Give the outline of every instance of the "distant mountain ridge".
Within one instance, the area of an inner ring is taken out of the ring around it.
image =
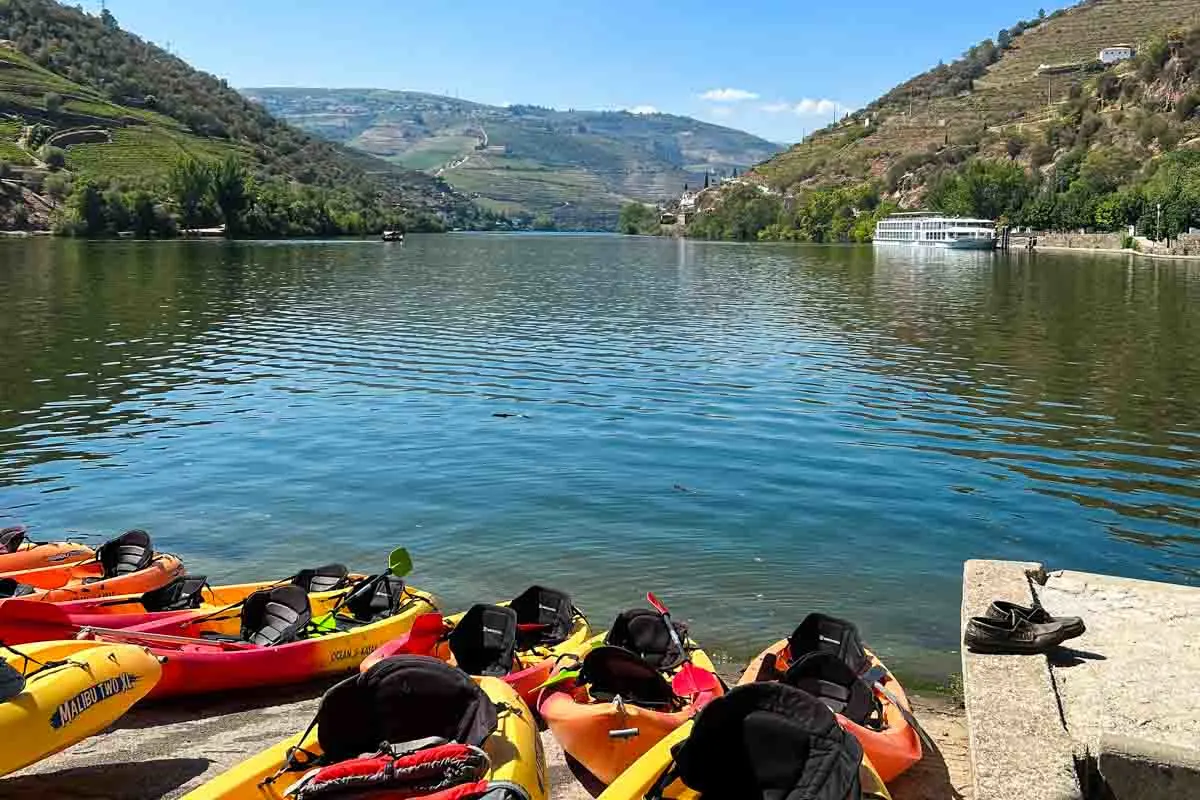
[[[489,208],[510,214],[547,217],[563,228],[613,228],[621,204],[633,200],[651,202],[676,196],[686,182],[694,187],[703,182],[706,172],[726,175],[764,161],[782,149],[779,145],[737,130],[671,114],[637,114],[625,111],[563,111],[528,105],[493,106],[460,99],[416,92],[368,89],[248,88],[242,92],[269,112],[309,132],[402,165],[436,174]]]

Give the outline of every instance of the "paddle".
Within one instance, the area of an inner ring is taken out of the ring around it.
[[[213,640],[196,637],[187,637],[153,633],[127,629],[118,629],[89,626],[79,629],[76,639],[86,639],[93,635],[102,636],[106,640],[141,641],[157,643],[189,645],[232,650],[259,649],[263,646],[245,642],[233,642]]]
[[[937,750],[934,742],[915,717],[895,695],[883,686],[883,682],[890,673],[883,665],[876,665],[862,675],[861,679],[891,702],[897,709],[906,723],[913,727],[922,743],[930,751]]]
[[[374,591],[375,587],[389,575],[402,578],[408,575],[413,567],[412,559],[406,548],[398,547],[389,554],[387,569],[379,575],[366,580],[342,596],[330,611],[313,620],[312,624],[317,631],[323,633],[336,631],[336,613],[351,600],[365,591]]]
[[[684,662],[679,671],[672,679],[672,689],[682,697],[696,695],[708,691],[716,691],[719,686],[719,682],[713,673],[692,665],[690,652],[685,648],[672,621],[667,607],[651,592],[647,592],[647,601],[662,617],[667,627],[673,643],[684,656]]]

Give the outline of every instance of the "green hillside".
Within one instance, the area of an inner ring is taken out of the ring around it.
[[[755,168],[748,178],[773,191],[778,213],[756,206],[756,219],[773,218],[769,224],[749,226],[764,238],[853,239],[870,232],[873,217],[900,207],[983,215],[1037,228],[1120,230],[1131,224],[1146,231],[1149,208],[1178,176],[1192,171],[1190,152],[1200,134],[1200,78],[1196,68],[1200,47],[1200,0],[1089,0],[1074,7],[1021,22],[968,49],[960,59],[916,76],[865,107]],[[746,235],[721,219],[736,207],[749,214],[744,185],[706,196],[703,204],[714,209],[733,199],[727,209],[693,227],[693,234],[712,236]],[[1123,42],[1137,46],[1136,59],[1112,65],[1098,63],[1100,49]],[[1179,211],[1182,226],[1194,214],[1185,203]]]
[[[9,227],[44,227],[68,213],[73,196],[87,185],[94,192],[107,192],[110,205],[141,191],[170,214],[169,174],[180,160],[193,159],[205,164],[234,159],[245,170],[246,180],[281,207],[295,203],[318,221],[314,232],[338,232],[348,220],[366,227],[382,225],[390,215],[417,224],[469,224],[478,218],[478,209],[464,196],[433,177],[322,140],[274,118],[215,77],[195,70],[179,58],[122,30],[110,13],[95,16],[48,0],[3,0],[0,4],[0,168],[0,222]],[[260,233],[309,232],[301,221],[282,219],[263,200],[259,216],[274,227]]]
[[[721,175],[742,170],[775,154],[779,147],[750,134],[673,115],[619,112],[561,111],[531,106],[498,107],[422,93],[347,89],[245,89],[245,93],[274,114],[306,130],[407,167],[430,171],[492,209],[508,213],[551,216],[560,227],[613,228],[621,205],[631,199],[653,202],[678,195],[684,183],[701,184],[706,171]]]

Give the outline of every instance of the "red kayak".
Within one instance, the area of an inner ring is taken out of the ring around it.
[[[161,588],[144,593],[111,598],[78,600],[52,604],[18,597],[0,601],[0,641],[11,644],[74,638],[82,627],[120,629],[211,614],[227,609],[233,611],[256,591],[290,583],[303,588],[313,597],[327,593],[344,594],[356,582],[363,580],[368,576],[350,573],[344,565],[330,564],[313,569],[304,569],[292,576],[276,581],[211,587],[204,576],[179,576]]]

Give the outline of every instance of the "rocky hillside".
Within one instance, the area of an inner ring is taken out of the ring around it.
[[[1089,0],[1071,8],[1020,22],[967,50],[961,59],[935,68],[904,83],[867,106],[755,168],[749,177],[778,196],[782,210],[767,238],[848,238],[865,211],[875,216],[896,206],[985,215],[1042,228],[1124,230],[1128,224],[1148,233],[1151,207],[1162,201],[1176,209],[1167,229],[1185,228],[1198,213],[1179,192],[1164,200],[1180,177],[1190,175],[1200,129],[1200,33],[1200,0]],[[1136,57],[1114,65],[1098,61],[1101,48],[1125,43],[1135,45]],[[722,195],[705,198],[709,208],[721,205]],[[700,235],[724,235],[722,229],[706,230],[700,225]]]
[[[317,207],[337,202],[340,213],[363,215],[378,207],[403,208],[409,218],[443,219],[455,225],[477,218],[479,209],[440,180],[320,139],[276,119],[213,76],[195,70],[180,59],[124,30],[108,11],[96,16],[47,0],[3,0],[0,11],[0,220],[9,227],[45,227],[57,206],[85,181],[104,190],[145,191],[168,202],[163,184],[172,168],[182,157],[207,162],[235,158],[261,183],[307,190],[302,203]]]
[[[706,172],[726,175],[767,159],[780,148],[750,134],[673,115],[620,112],[561,111],[531,106],[496,107],[447,97],[411,92],[339,89],[245,89],[245,93],[274,114],[306,130],[407,167],[429,171],[493,209],[507,213],[550,217],[560,228],[613,228],[620,206],[631,198],[651,202],[677,195],[685,183],[700,185]]]

